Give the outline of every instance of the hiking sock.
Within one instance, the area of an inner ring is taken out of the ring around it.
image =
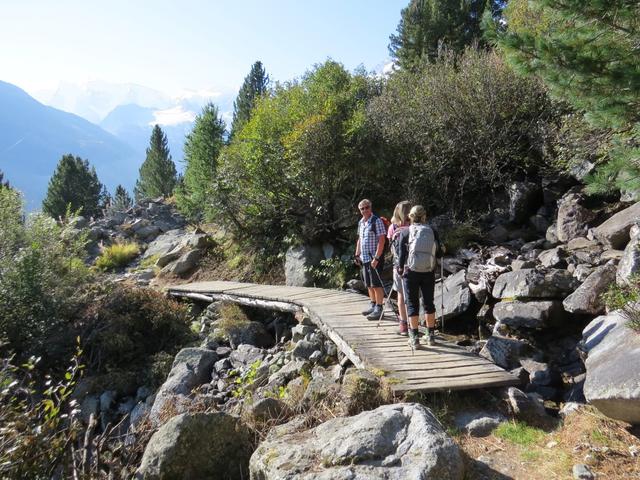
[[[434,336],[435,334],[435,327],[428,327],[428,335],[430,336]]]

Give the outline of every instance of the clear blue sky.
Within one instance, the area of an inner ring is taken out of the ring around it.
[[[17,85],[29,91],[55,88],[60,80],[76,82],[95,79],[118,83],[133,82],[170,93],[185,89],[239,86],[254,60],[261,59],[273,80],[288,80],[301,75],[314,64],[330,57],[343,63],[351,70],[362,63],[369,71],[388,60],[388,36],[395,31],[402,9],[409,0],[209,0],[1,0],[0,5],[0,79]]]

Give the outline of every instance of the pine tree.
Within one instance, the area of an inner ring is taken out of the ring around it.
[[[4,180],[4,175],[2,171],[0,169],[0,187],[10,188],[10,186],[9,182]]]
[[[611,129],[614,137],[609,153],[610,161],[603,165],[591,180],[593,191],[610,190],[612,186],[629,191],[640,191],[640,72],[638,56],[640,41],[640,3],[632,0],[564,0],[560,2],[548,0],[512,0],[505,11],[508,26],[507,31],[498,37],[499,44],[509,62],[521,73],[534,74],[543,79],[556,97],[569,102],[579,111],[584,112],[586,120],[595,127]]]
[[[493,0],[411,0],[408,6],[401,11],[401,19],[397,28],[397,33],[390,36],[389,50],[392,57],[401,68],[412,70],[425,60],[431,61],[437,58],[440,48],[445,45],[449,50],[460,51],[476,41],[481,42],[481,30],[480,26],[483,14],[486,10],[495,16],[499,14],[504,2]]]
[[[81,214],[87,216],[97,216],[100,212],[99,205],[103,186],[99,181],[94,167],[90,167],[88,161],[69,154],[63,156],[59,162],[54,173],[49,182],[47,193],[43,203],[43,211],[54,218],[64,216],[69,208],[73,211],[80,210]]]
[[[150,139],[150,145],[146,151],[146,158],[139,170],[139,178],[136,184],[134,193],[137,201],[143,198],[153,198],[162,196],[166,197],[172,194],[177,181],[177,174],[175,165],[171,157],[166,136],[159,126],[155,124]]]
[[[115,190],[115,192],[111,206],[111,210],[116,211],[122,212],[128,210],[132,205],[132,200],[125,188],[121,185],[118,185]]]
[[[217,159],[224,142],[225,124],[219,114],[218,108],[214,104],[208,103],[196,118],[192,132],[187,136],[184,149],[186,166],[183,179],[176,191],[178,206],[183,213],[195,220],[201,219],[205,209],[206,202],[216,171]]]
[[[269,78],[261,62],[257,60],[252,66],[250,72],[245,78],[242,86],[234,103],[234,110],[232,124],[229,137],[232,138],[235,133],[240,130],[249,119],[258,97],[266,93],[269,82]]]

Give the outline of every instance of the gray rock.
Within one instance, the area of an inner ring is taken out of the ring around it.
[[[158,257],[155,263],[156,267],[163,268],[172,262],[178,259],[184,252],[184,247],[179,245],[174,248],[168,252],[158,254]]]
[[[300,375],[301,370],[308,367],[309,363],[303,360],[293,360],[287,363],[281,368],[269,377],[268,382],[267,389],[271,389],[286,385],[290,381]]]
[[[552,373],[548,364],[529,359],[521,359],[520,363],[529,373],[529,382],[534,385],[546,386],[552,383]]]
[[[519,360],[527,345],[526,343],[520,340],[504,337],[492,335],[482,349],[479,354],[501,367],[507,369],[511,369],[519,366]]]
[[[271,420],[276,420],[285,417],[288,413],[288,407],[284,402],[278,399],[270,397],[260,399],[248,406],[247,411],[247,415],[256,420],[264,422]]]
[[[640,376],[637,369],[640,364],[640,336],[626,326],[627,319],[619,310],[604,316],[597,317],[584,328],[582,344],[587,354],[586,365],[586,378],[584,386],[584,394],[587,400],[604,414],[612,418],[635,424],[640,423]]]
[[[590,314],[594,315],[604,312],[604,305],[601,299],[601,296],[615,280],[616,268],[611,262],[603,266],[596,268],[590,276],[570,295],[563,300],[563,305],[566,311],[581,314]]]
[[[269,333],[261,322],[254,321],[250,321],[227,327],[224,331],[224,335],[231,346],[239,348],[240,345],[245,344],[261,348],[270,348],[275,342],[273,336]]]
[[[319,350],[315,350],[309,357],[308,359],[313,363],[317,363],[321,361],[323,356],[321,351]]]
[[[349,289],[357,291],[363,293],[365,293],[367,290],[362,280],[358,279],[351,279],[346,283],[346,287]]]
[[[576,402],[567,402],[563,404],[558,413],[562,418],[567,418],[572,414],[578,411],[584,407],[584,404]]]
[[[209,382],[214,363],[217,359],[217,355],[213,351],[200,348],[187,348],[180,351],[175,358],[170,372],[166,380],[158,391],[150,413],[151,420],[155,423],[159,422],[161,414],[169,404],[176,404],[180,405],[185,403],[184,397],[188,396],[193,388],[199,385]]]
[[[507,401],[514,414],[521,420],[535,424],[540,421],[547,421],[550,417],[545,411],[543,402],[540,396],[535,393],[526,394],[517,388],[513,387],[509,387],[507,391]]]
[[[599,264],[605,263],[612,259],[616,264],[621,260],[624,254],[624,250],[607,249],[609,250],[604,250],[598,258]]]
[[[606,246],[615,249],[623,249],[629,241],[629,233],[631,228],[640,218],[640,202],[639,202],[617,213],[593,230],[593,236]]]
[[[444,282],[444,308],[441,312],[441,295],[443,290],[441,282],[436,284],[434,293],[434,297],[436,306],[436,313],[439,319],[443,315],[445,320],[456,317],[466,312],[470,307],[472,300],[472,295],[466,280],[466,272],[462,270],[455,274],[446,278]]]
[[[570,167],[569,173],[577,180],[582,182],[596,167],[596,163],[586,158],[574,163]]]
[[[231,362],[229,358],[223,358],[214,363],[214,367],[213,368],[215,372],[219,374],[223,372],[232,368]]]
[[[549,250],[544,251],[539,255],[537,259],[544,267],[551,268],[555,268],[559,267],[566,266],[565,258],[567,257],[567,252],[561,247],[556,247]]]
[[[487,436],[501,423],[507,421],[506,417],[499,413],[495,412],[486,412],[479,411],[475,412],[461,412],[455,416],[454,421],[457,428],[473,437],[482,437]]]
[[[242,427],[237,418],[222,412],[209,413],[181,414],[171,419],[152,436],[145,450],[136,478],[142,480],[178,479],[183,478],[204,479],[248,478],[248,465],[251,452],[251,443],[248,430]]]
[[[297,342],[301,340],[307,336],[305,335],[315,332],[318,328],[313,325],[298,324],[292,328],[291,333],[292,331],[292,341]]]
[[[207,234],[201,231],[197,231],[192,233],[185,237],[182,241],[182,245],[190,249],[205,249],[209,247],[212,243],[212,238]]]
[[[595,213],[583,206],[583,203],[585,199],[584,195],[573,192],[569,192],[562,197],[558,203],[557,228],[557,237],[560,242],[567,242],[575,237],[584,236],[587,232],[589,222],[595,219]]]
[[[530,269],[536,266],[536,262],[533,260],[519,259],[515,259],[511,264],[512,271],[516,271],[524,269]]]
[[[181,229],[174,229],[176,230],[171,230],[157,237],[154,241],[150,243],[142,257],[144,258],[165,254],[171,251],[180,244],[185,233],[185,231]]]
[[[577,265],[572,273],[575,278],[580,282],[584,282],[593,272],[594,268],[588,265],[584,264]]]
[[[92,414],[96,420],[100,410],[100,398],[95,395],[87,395],[82,401],[80,405],[80,414],[82,419],[84,423],[88,425],[90,420]]]
[[[257,480],[275,479],[318,480],[342,479],[363,480],[391,480],[429,478],[462,480],[464,473],[464,464],[458,447],[447,435],[431,411],[419,404],[395,404],[383,406],[352,417],[332,419],[306,432],[292,432],[285,429],[273,433],[253,454],[250,462],[251,478]]]
[[[285,258],[285,277],[287,286],[313,286],[313,278],[308,268],[312,266],[317,266],[324,257],[321,247],[316,246],[302,245],[303,246],[291,247],[287,250]]]
[[[203,254],[203,250],[196,249],[188,252],[182,255],[176,260],[164,267],[161,271],[161,275],[183,275],[195,269]]]
[[[567,250],[572,251],[597,247],[597,242],[593,240],[590,240],[585,237],[577,237],[570,239],[566,246]]]
[[[258,361],[263,361],[266,356],[266,352],[261,348],[256,347],[250,344],[239,344],[236,350],[232,351],[229,357],[230,362],[234,368],[244,368]]]
[[[144,420],[146,416],[150,413],[151,407],[144,402],[138,402],[132,410],[130,414],[130,425],[135,428],[139,424]]]
[[[621,286],[630,283],[630,280],[633,275],[640,273],[640,226],[634,225],[631,229],[631,238],[624,251],[623,255],[617,268],[616,279],[617,284]]]
[[[584,464],[575,464],[572,470],[573,478],[577,480],[593,480],[596,478],[594,474],[588,466]]]
[[[533,229],[542,234],[546,232],[550,225],[549,219],[545,216],[540,214],[536,214],[529,218],[529,223],[533,228]]]
[[[549,325],[561,323],[565,316],[561,302],[552,300],[550,301],[531,301],[527,302],[515,301],[507,302],[505,301],[497,303],[493,308],[493,316],[499,323],[516,330],[521,328],[540,329]]]
[[[545,236],[545,239],[549,242],[554,244],[558,242],[557,229],[557,223],[554,222],[547,228]]]
[[[505,242],[509,237],[509,231],[502,225],[497,225],[487,232],[487,238],[493,242],[499,244]]]
[[[115,401],[117,396],[117,392],[113,390],[109,390],[102,393],[99,398],[100,410],[101,412],[105,412],[109,410]]]
[[[314,404],[318,404],[326,398],[335,398],[340,390],[340,386],[336,383],[329,373],[326,374],[314,376],[307,386],[301,403],[306,406],[310,406]]]
[[[147,242],[151,241],[157,237],[161,233],[161,229],[156,225],[150,224],[152,225],[147,225],[140,228],[135,231],[135,236],[140,239]]]
[[[578,282],[568,271],[555,269],[543,272],[532,269],[523,269],[518,271],[505,273],[499,276],[496,281],[492,293],[494,298],[563,298],[570,293],[578,286]]]
[[[508,190],[509,198],[509,220],[518,223],[524,223],[533,212],[534,214],[542,202],[542,191],[540,185],[532,182],[515,182],[510,185]]]

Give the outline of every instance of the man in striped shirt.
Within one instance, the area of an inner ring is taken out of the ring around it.
[[[384,292],[381,277],[384,259],[383,252],[386,234],[384,224],[380,218],[373,214],[371,200],[364,199],[357,205],[362,216],[358,225],[358,237],[356,245],[355,257],[362,266],[365,285],[367,289],[371,303],[369,308],[361,313],[371,320],[375,320],[381,316],[384,299]]]

